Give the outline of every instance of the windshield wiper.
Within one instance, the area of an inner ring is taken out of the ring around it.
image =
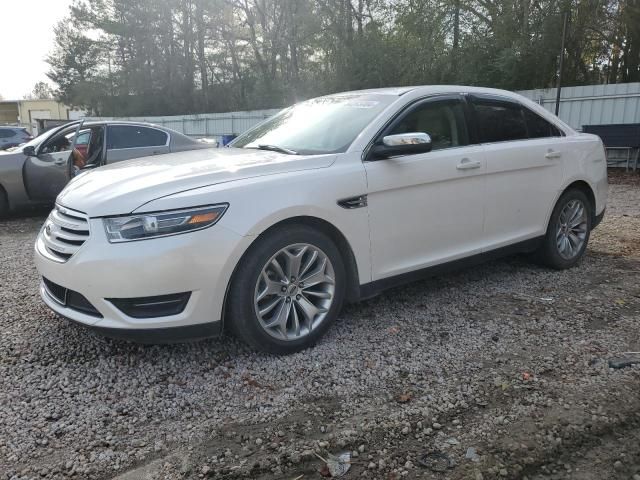
[[[293,150],[282,147],[276,145],[266,144],[260,144],[256,147],[252,148],[257,148],[261,150],[265,150],[272,151],[285,154],[294,155],[298,155],[298,152],[297,152]]]

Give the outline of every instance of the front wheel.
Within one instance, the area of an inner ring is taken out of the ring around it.
[[[295,225],[269,232],[254,245],[242,260],[234,276],[228,296],[227,324],[232,332],[247,343],[257,349],[278,354],[291,353],[310,347],[323,335],[336,318],[342,305],[346,284],[344,263],[337,248],[331,239],[321,232],[303,225]]]
[[[569,190],[560,197],[552,213],[544,240],[538,252],[538,256],[543,263],[555,269],[567,269],[578,263],[583,256],[589,240],[593,216],[591,203],[585,194],[579,190]]]

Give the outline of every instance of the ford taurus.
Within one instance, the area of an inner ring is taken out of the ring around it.
[[[541,107],[516,94],[500,90],[453,86],[425,86],[346,92],[305,101],[283,111],[235,139],[230,148],[175,153],[109,165],[74,178],[62,192],[36,240],[35,259],[42,278],[40,293],[45,303],[58,314],[110,335],[148,342],[173,341],[213,336],[225,328],[256,348],[275,353],[292,353],[313,345],[329,328],[345,302],[371,297],[383,289],[451,268],[514,252],[531,252],[552,269],[574,267],[585,253],[590,233],[604,215],[607,190],[605,153],[597,136],[578,133]]]

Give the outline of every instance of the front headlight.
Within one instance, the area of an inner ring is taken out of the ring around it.
[[[199,230],[213,225],[223,216],[229,204],[217,204],[217,205],[198,207],[187,209],[157,212],[136,215],[105,218],[103,220],[108,240],[112,243],[140,240],[165,236]]]

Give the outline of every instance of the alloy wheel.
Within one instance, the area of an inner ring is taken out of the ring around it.
[[[270,258],[263,268],[257,280],[254,292],[254,308],[261,327],[270,335],[281,340],[290,341],[299,339],[308,335],[324,321],[333,302],[335,291],[335,275],[332,263],[327,255],[317,247],[306,243],[297,243],[283,248]]]
[[[588,226],[586,209],[582,201],[575,199],[571,199],[563,208],[558,218],[556,233],[556,243],[558,252],[563,259],[570,260],[576,257],[581,251],[586,239]]]

